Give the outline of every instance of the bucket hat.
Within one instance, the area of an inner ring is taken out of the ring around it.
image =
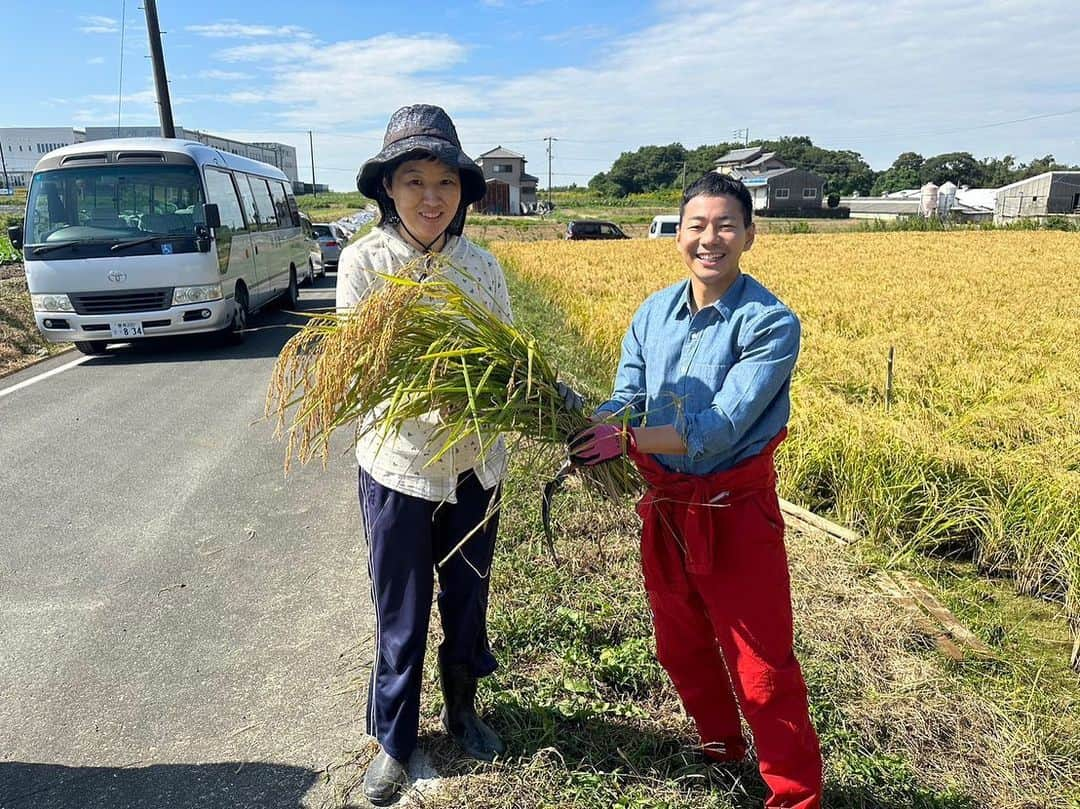
[[[413,154],[419,156],[425,153],[433,155],[446,165],[459,170],[462,182],[462,205],[466,206],[484,197],[486,186],[483,170],[463,152],[454,124],[447,113],[436,105],[416,104],[403,107],[394,112],[387,126],[381,151],[363,164],[357,176],[357,187],[367,198],[378,199],[383,169],[388,163]]]

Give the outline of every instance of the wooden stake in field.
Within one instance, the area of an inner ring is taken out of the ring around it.
[[[890,346],[888,354],[885,393],[885,409],[888,411],[891,407],[893,392],[894,368],[894,347]]]

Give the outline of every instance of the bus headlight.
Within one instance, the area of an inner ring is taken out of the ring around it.
[[[221,283],[215,283],[206,285],[179,287],[174,288],[172,306],[191,304],[217,300],[223,297]]]
[[[34,311],[41,312],[67,312],[74,313],[75,310],[68,295],[64,294],[31,294],[32,307]]]

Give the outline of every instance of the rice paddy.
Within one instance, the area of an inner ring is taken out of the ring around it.
[[[766,284],[797,312],[803,324],[803,347],[793,387],[794,411],[790,437],[779,456],[784,494],[814,510],[831,511],[839,520],[886,544],[896,557],[922,550],[971,559],[987,572],[1012,577],[1020,591],[1063,603],[1075,630],[1080,626],[1080,354],[1080,278],[1075,264],[1080,238],[1076,233],[980,232],[763,235],[743,258],[743,269]],[[499,258],[561,305],[576,328],[614,371],[620,340],[634,310],[648,294],[685,277],[686,270],[671,241],[633,241],[618,243],[499,243],[492,246]],[[891,391],[885,395],[890,349],[894,354]]]

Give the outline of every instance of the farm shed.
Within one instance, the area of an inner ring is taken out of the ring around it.
[[[505,215],[517,212],[511,209],[511,188],[508,183],[498,180],[492,179],[487,181],[484,197],[474,204],[474,209],[482,213],[498,215]]]
[[[1000,224],[1027,218],[1044,218],[1048,216],[1080,216],[1080,171],[1052,171],[1010,184],[998,190],[994,212],[994,222]]]

